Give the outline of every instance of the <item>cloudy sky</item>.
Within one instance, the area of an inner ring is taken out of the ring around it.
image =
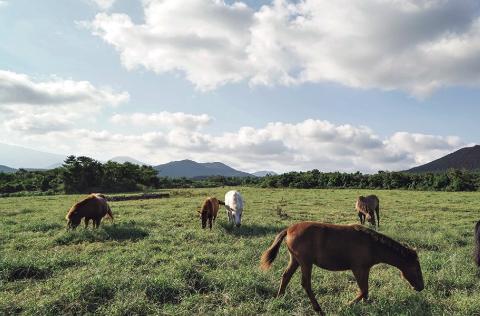
[[[430,161],[461,147],[479,143],[480,127],[480,2],[476,0],[290,0],[261,1],[247,0],[242,2],[215,0],[0,0],[0,142],[61,154],[87,155],[101,160],[124,154],[151,164],[189,158],[198,161],[221,161],[246,171],[273,170],[278,172],[310,169],[372,172],[379,170],[399,170]]]

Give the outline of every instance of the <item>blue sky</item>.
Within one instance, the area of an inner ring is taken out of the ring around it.
[[[266,169],[280,171],[313,169],[355,171],[398,170],[429,161],[461,147],[478,143],[479,127],[476,123],[480,110],[477,104],[480,96],[480,9],[477,1],[340,1],[333,3],[322,0],[288,1],[259,1],[169,0],[163,1],[115,0],[48,1],[0,0],[0,117],[0,142],[63,154],[83,154],[102,159],[124,154],[152,164],[187,158],[199,161],[222,161],[248,171]]]

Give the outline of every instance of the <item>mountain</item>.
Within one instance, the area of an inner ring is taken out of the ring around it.
[[[438,172],[445,171],[452,168],[458,169],[475,170],[480,170],[480,145],[476,145],[472,147],[466,147],[458,150],[443,157],[423,165],[412,168],[406,171],[407,172],[417,173],[428,172]]]
[[[268,175],[277,175],[277,173],[273,171],[258,171],[251,174],[257,177],[264,177]]]
[[[9,166],[0,165],[0,172],[7,173],[12,173],[16,172],[16,169],[8,167]]]
[[[123,163],[127,162],[138,165],[149,165],[147,164],[130,157],[126,156],[117,156],[110,159],[108,160],[111,161],[119,163]]]
[[[15,168],[23,168],[44,169],[48,169],[51,165],[59,163],[64,161],[66,157],[65,155],[62,155],[39,151],[18,146],[0,143],[0,164],[9,166]]]
[[[172,177],[176,178],[181,177],[193,178],[198,177],[217,176],[226,176],[245,177],[252,176],[251,174],[236,170],[224,164],[219,162],[205,163],[200,163],[190,160],[183,160],[179,161],[174,161],[164,164],[153,167],[159,172],[159,176]]]

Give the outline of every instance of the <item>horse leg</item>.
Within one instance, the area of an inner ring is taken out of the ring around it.
[[[96,224],[96,228],[99,228],[101,220],[101,218],[97,219],[94,219],[94,223]]]
[[[380,218],[379,215],[379,205],[377,204],[375,211],[376,212],[377,220],[377,227],[379,227]]]
[[[85,229],[87,229],[89,224],[90,219],[86,218],[85,219]]]
[[[290,260],[288,265],[286,269],[282,275],[282,278],[280,286],[278,292],[277,297],[284,295],[285,291],[286,288],[291,278],[296,271],[299,265],[298,261],[293,257],[291,253],[290,254]]]
[[[209,223],[209,227],[211,231],[212,228],[212,219],[211,217],[208,219]]]
[[[359,287],[359,292],[356,298],[349,303],[350,305],[354,304],[363,299],[363,300],[367,300],[368,298],[368,284],[369,274],[370,268],[353,268],[352,271],[356,279],[357,283]]]
[[[314,310],[320,314],[320,315],[324,315],[324,314],[318,302],[315,297],[311,287],[311,281],[312,263],[310,262],[308,263],[302,263],[301,266],[302,275],[302,279],[301,283],[309,298]]]
[[[228,220],[229,225],[231,222],[231,214],[230,210],[227,209],[226,213],[227,211]]]
[[[362,215],[364,215],[360,212],[358,212],[358,216],[361,224],[363,224]]]

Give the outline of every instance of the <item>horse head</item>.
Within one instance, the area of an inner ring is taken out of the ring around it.
[[[240,227],[241,226],[242,212],[244,210],[239,209],[241,210],[232,210],[232,214],[234,223],[236,226],[236,227]]]
[[[414,258],[409,259],[405,265],[401,270],[401,274],[403,278],[405,278],[416,291],[422,291],[424,288],[424,282],[420,264],[418,258],[418,256],[414,256],[416,257]]]
[[[67,218],[67,229],[75,229],[81,222],[81,216],[75,212],[68,214],[66,220]]]
[[[202,229],[205,229],[207,224],[208,216],[207,211],[204,209],[200,210],[202,211],[197,210],[197,214],[198,213],[201,220],[201,223]]]

